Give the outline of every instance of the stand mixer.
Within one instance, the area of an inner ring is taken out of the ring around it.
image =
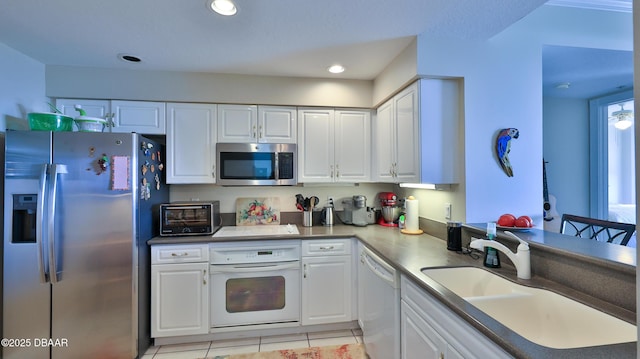
[[[398,202],[396,194],[392,192],[382,192],[377,195],[381,203],[381,216],[378,222],[379,225],[391,227],[397,227],[398,223],[397,222],[401,212],[402,211],[402,207],[397,206]]]

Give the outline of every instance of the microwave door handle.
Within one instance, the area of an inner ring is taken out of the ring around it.
[[[51,283],[56,283],[59,281],[57,269],[56,256],[56,239],[55,224],[56,212],[57,190],[59,174],[67,173],[67,169],[66,165],[58,164],[53,164],[51,167],[51,173],[50,177],[51,181],[51,186],[49,190],[48,233],[49,261],[49,270]]]
[[[276,152],[274,154],[274,178],[275,180],[279,180],[280,178],[280,173],[279,158],[279,154],[280,153]]]
[[[38,262],[38,270],[41,283],[45,283],[49,282],[49,274],[45,262],[45,253],[44,232],[45,218],[44,220],[45,208],[45,196],[47,188],[47,175],[49,168],[49,164],[43,164],[41,168],[37,198],[36,219],[36,242]]]

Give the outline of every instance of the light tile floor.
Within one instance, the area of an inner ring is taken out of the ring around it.
[[[226,340],[185,344],[154,346],[148,349],[141,359],[187,359],[212,358],[222,355],[261,352],[285,349],[294,349],[308,347],[362,343],[362,332],[359,328],[352,330],[344,330],[297,334]]]

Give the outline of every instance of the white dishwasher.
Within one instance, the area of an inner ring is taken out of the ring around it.
[[[370,359],[400,359],[400,280],[398,271],[363,245],[360,248],[360,260],[358,273],[360,282],[358,294],[359,310],[359,321],[363,334],[366,351]]]

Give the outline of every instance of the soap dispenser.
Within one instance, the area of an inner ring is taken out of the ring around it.
[[[494,268],[498,268],[501,266],[500,263],[499,253],[496,249],[489,246],[485,246],[484,265],[485,267]],[[489,240],[493,240],[496,236],[496,222],[488,222],[487,225],[487,231],[486,235]]]

